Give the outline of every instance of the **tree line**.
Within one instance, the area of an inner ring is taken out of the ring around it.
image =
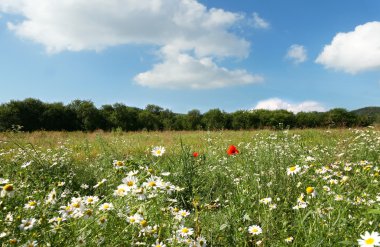
[[[14,100],[7,103],[0,104],[0,131],[10,130],[16,126],[21,126],[24,131],[46,130],[51,131],[93,131],[99,129],[106,131],[118,130],[129,131],[139,131],[146,130],[150,131],[173,130],[215,130],[228,129],[232,130],[274,128],[305,128],[352,127],[367,126],[372,124],[374,120],[367,116],[359,115],[341,108],[336,108],[326,112],[300,112],[296,114],[285,110],[241,110],[230,113],[217,109],[212,109],[202,114],[198,109],[189,110],[186,114],[175,113],[156,105],[150,104],[143,109],[132,107],[119,103],[111,105],[103,105],[98,109],[91,100],[75,100],[66,105],[62,103],[46,103],[36,99],[28,98],[22,101]]]

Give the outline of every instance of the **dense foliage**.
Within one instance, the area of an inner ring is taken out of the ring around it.
[[[365,115],[361,115],[339,108],[333,109],[327,112],[301,112],[296,114],[283,110],[270,111],[266,110],[241,110],[231,113],[227,113],[219,109],[211,109],[203,114],[198,110],[194,109],[185,114],[174,113],[168,109],[164,109],[155,105],[147,105],[145,109],[131,107],[118,103],[111,105],[104,105],[98,109],[93,102],[85,100],[76,100],[66,105],[59,103],[45,103],[37,99],[29,98],[22,101],[12,101],[0,105],[0,131],[11,129],[16,125],[23,126],[24,131],[45,130],[60,130],[73,131],[77,130],[90,131],[100,129],[108,131],[118,129],[125,131],[150,130],[215,130],[228,129],[232,130],[272,128],[299,128],[367,126],[373,123],[374,119]]]
[[[365,107],[353,111],[355,114],[363,116],[367,116],[366,117],[371,119],[371,121],[375,121],[376,123],[380,123],[380,107]]]

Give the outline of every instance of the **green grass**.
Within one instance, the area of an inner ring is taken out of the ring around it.
[[[349,130],[332,130],[250,131],[193,132],[81,133],[56,132],[6,133],[0,134],[0,178],[9,179],[0,184],[3,196],[0,200],[0,243],[4,246],[10,246],[14,241],[19,246],[35,240],[41,246],[131,246],[135,245],[152,246],[161,242],[167,246],[200,246],[199,239],[204,239],[208,246],[357,246],[357,240],[365,231],[380,232],[380,203],[379,178],[380,132],[373,129]],[[121,181],[134,171],[135,187],[119,186],[127,181]],[[161,156],[155,158],[150,151],[156,146],[163,146],[167,151]],[[37,220],[28,231],[19,226],[27,219]],[[262,233],[254,235],[247,231],[253,224],[262,228]],[[237,147],[239,154],[230,156],[225,152],[231,144]],[[185,227],[193,233],[187,237],[180,237],[178,232]],[[94,204],[84,203],[88,196],[95,196],[100,200]],[[300,171],[293,175],[288,175],[288,169],[299,165]],[[123,161],[123,168],[117,170],[113,164],[114,160]],[[112,203],[111,211],[101,210],[105,203]],[[314,187],[315,196],[306,192],[306,187]],[[12,184],[14,190],[5,192],[6,184]],[[57,197],[51,202],[47,198],[55,192]],[[36,204],[33,210],[24,207],[28,204]],[[289,244],[284,240],[289,237],[294,238]],[[199,157],[193,157],[193,152],[199,152]],[[31,162],[29,166],[21,168],[27,162]]]

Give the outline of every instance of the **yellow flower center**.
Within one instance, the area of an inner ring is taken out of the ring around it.
[[[290,167],[289,170],[293,172],[294,171],[296,170],[296,166],[292,166],[294,167]]]
[[[157,150],[156,153],[157,154],[161,154],[161,150]]]
[[[374,244],[375,240],[375,239],[371,237],[371,238],[366,239],[365,242],[367,244]]]
[[[128,180],[127,185],[131,187],[132,185],[133,187],[134,183],[133,181],[129,181]]]
[[[36,206],[37,203],[35,201],[31,201],[27,203],[29,204],[27,205],[32,206]]]
[[[6,184],[3,188],[3,190],[7,191],[5,192],[9,192],[13,191],[14,188],[12,184]]]
[[[142,220],[140,223],[141,226],[144,227],[148,226],[148,224],[146,220]]]
[[[253,228],[252,231],[254,233],[258,232],[258,229],[257,228]]]
[[[90,203],[94,202],[93,201],[93,198],[87,198],[87,202]]]
[[[9,243],[13,245],[17,243],[17,239],[11,239],[10,238]]]
[[[314,188],[312,187],[308,187],[307,186],[306,191],[308,194],[312,194],[314,192]]]
[[[369,170],[372,166],[373,165],[368,165],[363,168],[365,170]]]
[[[148,185],[152,187],[155,187],[156,186],[156,182],[155,181],[151,181],[151,183],[150,181]]]
[[[109,209],[111,207],[107,204],[106,204],[104,205],[103,206],[104,209]]]
[[[188,233],[189,231],[189,229],[185,227],[184,229],[183,227],[182,231],[181,229],[182,233]]]
[[[123,166],[123,162],[121,161],[117,161],[116,164],[118,166]]]
[[[72,206],[76,208],[80,208],[80,203],[73,203]]]

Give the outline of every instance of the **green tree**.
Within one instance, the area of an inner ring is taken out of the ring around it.
[[[227,122],[227,120],[226,113],[221,111],[220,109],[211,109],[203,115],[202,121],[206,129],[213,130],[220,130],[225,129]]]
[[[77,128],[82,130],[89,131],[93,131],[97,129],[101,128],[104,123],[104,120],[102,116],[99,111],[91,101],[75,100],[72,102],[67,106],[69,110],[72,110],[76,115],[76,124]]]
[[[188,112],[185,117],[184,128],[184,129],[189,130],[198,130],[202,129],[202,115],[200,111],[196,109],[195,109],[188,111]]]

